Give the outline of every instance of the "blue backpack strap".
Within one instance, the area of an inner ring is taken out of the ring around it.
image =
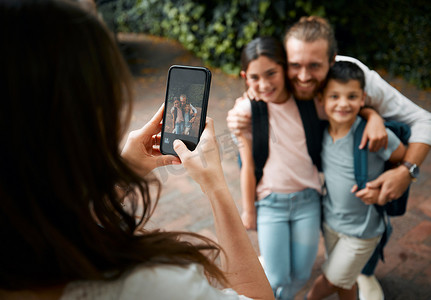
[[[359,149],[359,148],[366,122],[363,118],[354,132],[354,162],[355,178],[359,189],[364,188],[368,179],[368,145],[363,149]],[[386,219],[385,212],[390,216],[397,216],[405,213],[406,206],[409,192],[409,187],[401,197],[382,206],[375,204],[374,206],[385,222],[385,230],[379,243],[375,251],[379,253],[381,259],[384,261],[383,249],[388,240],[392,230],[388,220]],[[388,121],[384,124],[397,135],[404,144],[408,144],[408,140],[411,133],[409,126],[405,124],[395,121]],[[388,164],[385,164],[385,170],[389,168]]]
[[[268,112],[267,103],[263,101],[259,101],[251,100],[252,124],[252,153],[255,166],[255,171],[256,183],[257,185],[263,175],[263,169],[269,155],[269,127]]]
[[[323,132],[326,127],[327,121],[321,120],[318,117],[314,101],[312,100],[299,100],[295,99],[300,114],[304,129],[306,137],[307,149],[313,163],[317,167],[319,171],[322,171],[321,164],[321,154],[322,146]]]
[[[392,132],[396,134],[396,135],[401,141],[404,145],[408,145],[408,141],[411,135],[411,131],[409,126],[406,124],[396,121],[391,120],[385,122],[385,127],[389,128]]]
[[[355,178],[359,189],[364,189],[368,180],[368,143],[363,149],[359,149],[359,147],[362,137],[364,129],[366,125],[366,120],[361,118],[361,120],[358,126],[354,132],[354,146],[353,144],[354,162]]]

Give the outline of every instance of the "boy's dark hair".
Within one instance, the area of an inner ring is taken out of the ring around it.
[[[351,80],[355,80],[359,81],[361,89],[363,90],[365,86],[365,76],[363,70],[356,64],[352,62],[346,61],[336,61],[330,69],[327,75],[326,79],[326,83],[331,79],[339,81],[345,83]]]

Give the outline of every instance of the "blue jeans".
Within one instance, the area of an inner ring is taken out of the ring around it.
[[[319,239],[321,219],[321,207],[320,194],[311,188],[299,192],[288,194],[281,194],[273,193],[261,200],[256,202],[258,238],[260,251],[264,259],[265,271],[277,299],[293,299],[295,295],[306,283],[309,278],[317,254]]]
[[[175,133],[178,134],[183,134],[184,130],[184,122],[178,122],[180,123],[175,123]]]

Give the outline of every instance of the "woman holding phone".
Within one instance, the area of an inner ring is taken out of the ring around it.
[[[158,148],[163,106],[143,128],[130,133],[123,149],[119,151],[119,145],[130,121],[132,98],[131,77],[112,36],[94,15],[85,11],[75,2],[64,0],[17,0],[0,2],[1,35],[6,47],[0,47],[0,84],[4,94],[0,115],[2,148],[0,158],[0,239],[0,299],[41,298],[46,299],[273,299],[270,287],[241,222],[223,175],[212,120],[208,119],[202,138],[205,142],[198,145],[197,151],[204,155],[205,164],[179,140],[173,144],[179,158],[169,155],[160,156]],[[150,188],[161,184],[148,173],[157,166],[182,163],[191,177],[195,179],[209,199],[213,212],[219,244],[194,233],[168,232],[145,229],[157,200],[150,196]],[[137,221],[136,216],[138,207],[144,208]],[[220,253],[221,267],[214,262]]]

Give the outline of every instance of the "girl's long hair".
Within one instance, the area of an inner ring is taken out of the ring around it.
[[[241,70],[246,72],[250,63],[257,59],[261,56],[265,56],[269,58],[278,64],[282,66],[285,73],[287,69],[287,62],[286,53],[284,49],[283,44],[278,40],[273,37],[265,36],[263,37],[258,37],[249,42],[243,49],[241,55]]]
[[[224,282],[225,278],[214,262],[220,250],[216,244],[201,236],[176,232],[144,231],[136,234],[149,218],[156,202],[150,199],[150,187],[161,188],[156,179],[142,178],[130,169],[120,155],[119,144],[128,126],[132,107],[132,78],[111,34],[93,14],[86,12],[76,4],[65,0],[5,0],[0,3],[0,27],[2,43],[0,50],[0,121],[1,135],[0,170],[0,288],[17,290],[58,284],[80,279],[86,280],[115,278],[127,270],[139,264],[151,266],[162,264],[185,265],[196,263],[203,265],[208,276]],[[133,211],[125,212],[117,185],[130,187],[127,197]],[[139,205],[143,207],[141,218],[136,221],[135,214]],[[203,254],[203,250],[211,250],[211,258]]]

